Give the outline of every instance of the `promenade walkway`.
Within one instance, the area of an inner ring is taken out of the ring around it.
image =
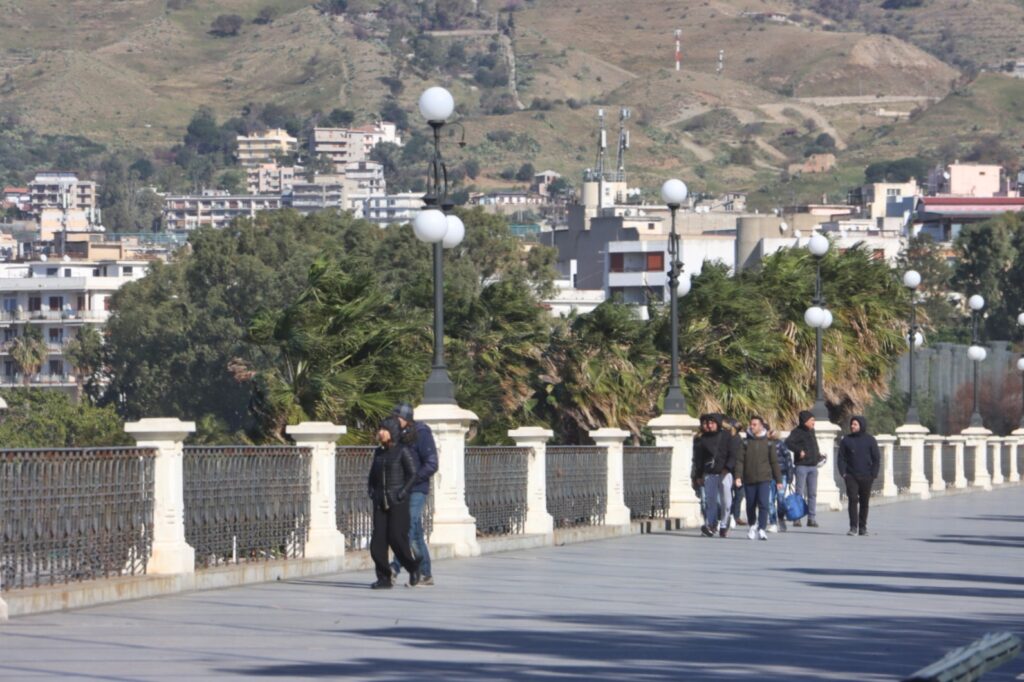
[[[436,586],[379,593],[366,589],[372,577],[366,572],[190,594],[14,619],[0,627],[0,680],[210,680],[255,679],[450,680],[894,680],[989,631],[1024,632],[1024,487],[878,506],[872,512],[872,536],[846,537],[846,513],[824,513],[820,529],[795,529],[755,543],[739,532],[724,540],[703,538],[690,530],[436,563]],[[1018,659],[985,680],[1024,680],[1024,660]]]

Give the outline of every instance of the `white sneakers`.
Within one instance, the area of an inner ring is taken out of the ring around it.
[[[757,538],[758,530],[756,526],[751,526],[748,531],[747,535],[749,540],[754,540]]]
[[[763,530],[758,530],[758,538],[763,541],[766,541],[768,538],[766,532]]]
[[[732,516],[730,514],[728,524],[728,528],[731,530],[735,528],[736,526],[736,519]]]
[[[767,531],[771,533],[777,533],[779,532],[779,528],[778,524],[773,524],[768,525]]]

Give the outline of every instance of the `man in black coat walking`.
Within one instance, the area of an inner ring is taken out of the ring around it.
[[[873,482],[878,475],[880,467],[881,455],[876,439],[868,432],[867,423],[863,416],[854,416],[851,420],[849,434],[843,437],[840,443],[837,464],[838,472],[846,484],[850,525],[849,535],[867,535],[867,521],[870,495]]]
[[[818,466],[822,459],[814,430],[815,424],[815,418],[810,411],[801,411],[798,418],[800,423],[791,433],[785,443],[789,450],[793,453],[796,471],[796,492],[805,498],[807,503],[808,527],[817,527],[816,516],[816,499],[818,476]],[[800,521],[794,521],[793,526],[797,527],[801,525]]]

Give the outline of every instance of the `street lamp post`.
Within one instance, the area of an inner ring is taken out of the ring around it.
[[[916,270],[908,270],[903,277],[903,284],[910,290],[911,304],[911,312],[910,325],[908,333],[909,363],[909,403],[905,423],[911,425],[919,424],[920,420],[914,396],[915,392],[915,364],[916,348],[921,344],[922,340],[916,320],[916,290],[921,282],[921,275]]]
[[[433,151],[427,181],[427,192],[423,200],[426,207],[414,218],[413,227],[416,237],[422,241],[433,245],[434,324],[434,337],[432,370],[424,386],[424,404],[455,404],[454,387],[448,374],[444,358],[443,336],[444,332],[443,291],[443,249],[456,247],[464,238],[464,226],[461,220],[451,212],[453,206],[448,199],[448,187],[447,170],[440,149],[441,130],[454,110],[454,99],[448,91],[440,87],[430,87],[419,98],[419,108],[422,115],[433,130]]]
[[[677,178],[665,181],[661,189],[661,195],[670,210],[671,218],[671,231],[669,237],[669,252],[671,261],[669,275],[671,330],[671,367],[669,387],[666,394],[663,411],[664,414],[685,414],[687,411],[684,397],[679,386],[679,350],[678,329],[679,325],[678,306],[678,296],[687,294],[691,285],[688,277],[681,279],[682,267],[679,236],[676,229],[676,213],[687,197],[688,192],[686,184]]]
[[[970,422],[970,428],[983,427],[983,420],[979,408],[979,365],[987,356],[987,350],[979,344],[979,320],[981,312],[985,305],[985,301],[982,296],[975,294],[969,298],[968,303],[972,313],[972,344],[968,350],[968,357],[973,363],[973,409]]]
[[[828,239],[819,233],[815,233],[808,241],[807,248],[815,258],[816,264],[815,294],[812,306],[805,311],[804,319],[807,324],[816,330],[816,399],[811,412],[817,420],[828,421],[829,415],[825,404],[823,386],[823,332],[830,327],[833,321],[832,313],[828,310],[822,289],[821,272],[821,263],[830,246]]]

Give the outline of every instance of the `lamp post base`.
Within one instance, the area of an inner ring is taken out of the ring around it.
[[[920,425],[920,418],[919,413],[915,405],[911,405],[908,409],[905,420],[905,425]]]
[[[983,420],[980,412],[975,411],[971,416],[970,425],[971,428],[975,428],[984,427]]]
[[[687,414],[685,399],[678,386],[670,386],[666,395],[662,413],[665,414]]]
[[[830,421],[828,410],[823,400],[817,400],[812,407],[811,411],[816,421],[823,421],[827,422]]]
[[[456,404],[454,393],[454,385],[451,381],[445,367],[434,366],[424,386],[423,403],[428,404]]]

